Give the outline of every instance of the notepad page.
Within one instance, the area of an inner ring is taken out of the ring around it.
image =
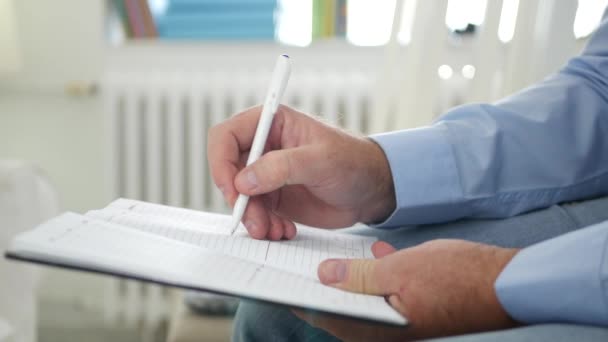
[[[269,266],[217,253],[185,243],[76,214],[66,213],[45,223],[33,230],[19,235],[10,246],[9,252],[21,257],[125,275],[184,287],[211,290],[246,297],[260,299],[293,306],[299,306],[339,314],[400,324],[405,324],[406,320],[387,304],[382,297],[350,293],[322,285],[318,281]]]
[[[125,210],[146,215],[151,215],[163,217],[169,217],[178,221],[189,221],[198,224],[206,230],[214,230],[219,234],[230,234],[231,218],[229,215],[205,212],[189,209],[175,207],[129,199],[119,198],[108,205],[105,209]],[[244,232],[245,228],[241,223],[238,228]]]
[[[225,234],[224,223],[228,228],[232,218],[227,215],[208,213],[132,200],[118,199],[102,210],[89,212],[87,215],[185,242],[216,250],[231,255],[270,265],[316,279],[318,264],[327,258],[372,258],[371,246],[376,239],[372,237],[366,237],[341,233],[298,225],[298,233],[294,239],[287,241],[264,241],[250,238],[243,228],[231,236]]]
[[[333,232],[327,232],[317,229],[300,229],[294,239],[285,241],[270,241],[265,263],[281,269],[289,270],[317,279],[317,273],[318,265],[324,260],[332,258],[372,258],[371,245],[377,240],[374,238],[364,237]]]
[[[138,212],[120,210],[109,207],[102,210],[87,211],[86,216],[121,225],[174,240],[206,248],[237,257],[260,263],[264,263],[267,257],[268,241],[251,239],[245,232],[238,232],[233,236],[227,235],[222,229],[218,234],[215,226],[214,228],[215,216],[208,221],[203,218],[199,217],[194,222],[192,218],[186,218],[179,216],[167,217],[149,213],[145,214]]]
[[[221,262],[226,268],[235,271],[221,276],[227,279],[227,289],[231,289],[232,283],[241,283],[254,275],[260,265],[240,259],[222,256],[191,245],[166,239],[161,237],[71,213],[66,213],[45,223],[34,230],[18,235],[9,249],[25,256],[42,256],[42,260],[64,262],[80,267],[86,267],[111,272],[123,272],[135,275],[143,275],[147,278],[158,281],[169,279],[185,281],[184,277],[174,273],[175,260],[194,251],[206,253],[208,258],[202,258],[200,262],[207,261],[212,265],[202,265],[202,272],[208,275],[218,273],[215,269],[204,269]],[[216,280],[214,276],[207,280],[211,283]]]

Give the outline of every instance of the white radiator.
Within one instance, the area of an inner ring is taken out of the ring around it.
[[[109,138],[109,170],[112,198],[121,196],[177,206],[218,211],[226,210],[222,195],[213,187],[209,176],[206,155],[206,135],[210,127],[225,120],[233,114],[263,101],[268,83],[269,72],[184,72],[108,74],[103,87],[105,96]],[[369,77],[359,72],[354,71],[346,75],[318,72],[309,72],[290,81],[283,103],[320,116],[326,120],[344,127],[354,132],[366,133],[369,122],[367,111],[369,104]]]
[[[106,109],[109,154],[108,173],[111,186],[109,198],[124,197],[201,210],[228,211],[223,198],[210,179],[206,155],[207,129],[245,108],[262,102],[268,85],[270,72],[235,71],[194,72],[108,73],[102,87]],[[298,72],[289,83],[283,103],[310,113],[316,113],[329,122],[341,125],[351,131],[365,133],[370,119],[368,115],[370,76],[357,71],[339,75],[329,72]],[[160,288],[132,281],[112,280],[107,285],[106,313],[109,321],[119,320],[131,324],[142,324],[152,327],[167,315],[168,305],[167,292]]]

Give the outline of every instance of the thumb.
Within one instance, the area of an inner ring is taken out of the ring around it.
[[[315,176],[315,165],[319,164],[318,155],[310,145],[301,147],[272,151],[265,154],[258,160],[245,168],[238,173],[235,179],[235,188],[241,193],[248,195],[256,195],[270,192],[289,184],[304,184],[313,180]]]
[[[388,292],[384,285],[388,283],[383,281],[384,275],[383,270],[384,268],[382,259],[329,259],[324,261],[319,265],[318,274],[320,281],[324,284],[329,285],[352,292],[376,295],[384,295]]]

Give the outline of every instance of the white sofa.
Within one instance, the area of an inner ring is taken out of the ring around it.
[[[20,232],[30,229],[39,223],[58,213],[58,200],[55,192],[41,170],[28,163],[16,161],[0,161],[0,251],[3,255],[11,238]],[[0,341],[10,341],[27,342],[36,341],[36,299],[35,292],[39,270],[34,266],[7,260],[2,256],[0,260]]]

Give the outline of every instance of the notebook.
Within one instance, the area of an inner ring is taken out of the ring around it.
[[[231,219],[229,215],[204,212],[119,198],[101,210],[94,210],[82,215],[68,212],[52,219],[29,231],[16,235],[5,254],[9,258],[114,275],[189,289],[208,291],[363,319],[398,325],[407,325],[407,320],[386,303],[383,297],[351,293],[320,284],[317,276],[317,265],[326,258],[372,258],[371,245],[376,239],[298,225],[297,237],[288,241],[264,241],[250,238],[242,224],[232,236],[229,231]]]

